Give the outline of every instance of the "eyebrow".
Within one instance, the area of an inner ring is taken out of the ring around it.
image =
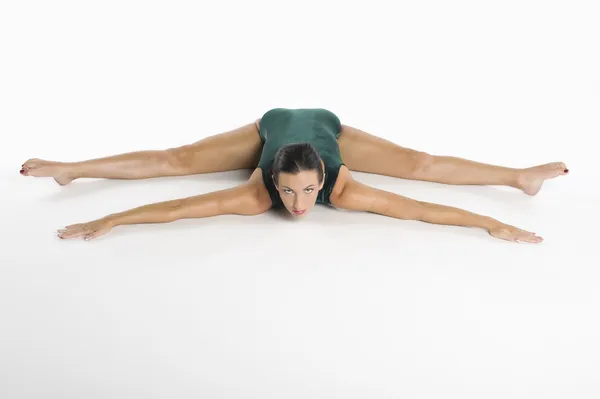
[[[305,189],[315,186],[316,185],[312,184],[304,188]],[[292,190],[293,190],[293,189],[287,186],[283,186],[281,187],[286,188]]]

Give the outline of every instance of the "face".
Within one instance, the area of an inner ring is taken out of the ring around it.
[[[280,173],[279,178],[279,185],[276,187],[284,205],[289,212],[297,218],[301,218],[307,215],[308,213],[315,205],[318,193],[324,185],[325,177],[320,185],[316,171],[302,171],[297,174],[284,173]],[[305,211],[299,214],[294,211]]]

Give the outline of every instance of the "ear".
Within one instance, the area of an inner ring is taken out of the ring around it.
[[[278,187],[275,181],[274,176],[275,175],[271,175],[271,176],[273,183],[277,190],[278,190]]]
[[[326,175],[324,172],[322,182],[320,186],[319,191],[324,187]]]

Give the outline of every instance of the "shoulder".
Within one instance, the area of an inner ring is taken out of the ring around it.
[[[329,200],[331,204],[337,207],[341,204],[341,197],[342,193],[348,184],[350,184],[353,180],[350,170],[343,164],[339,169],[337,178],[330,195]]]
[[[283,206],[282,201],[272,179],[272,168],[270,167],[265,168],[257,167],[252,174],[247,183],[249,185],[254,188],[253,193],[258,204],[262,208],[279,208]]]
[[[294,112],[294,110],[285,108],[273,108],[268,110],[262,115],[262,116],[255,121],[255,125],[256,124],[258,128],[260,124],[260,121],[264,119],[268,119],[273,115],[288,114],[286,113]]]
[[[258,209],[264,212],[273,207],[273,203],[270,193],[263,179],[263,170],[260,168],[256,168],[246,183],[248,200]]]
[[[333,190],[330,200],[331,204],[337,208],[352,210],[372,211],[376,212],[377,209],[387,208],[390,201],[390,193],[375,188],[362,183],[354,179],[346,166],[343,166],[339,172],[340,177]]]
[[[341,209],[376,212],[376,210],[386,206],[389,202],[389,193],[364,184],[352,178],[349,170],[344,166],[345,170],[340,172],[341,178],[339,184],[336,184],[335,194],[331,194],[330,201],[333,206]]]

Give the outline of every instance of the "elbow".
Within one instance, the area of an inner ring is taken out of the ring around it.
[[[253,188],[239,205],[237,208],[237,214],[244,215],[253,216],[262,214],[268,211],[272,206],[272,202],[268,193],[262,193],[257,189]]]
[[[232,214],[250,216],[258,215],[264,213],[270,209],[273,204],[267,191],[262,192],[255,186],[251,184],[247,184],[233,189],[230,191],[228,196],[223,198],[219,203],[219,214]]]
[[[255,203],[241,208],[240,209],[237,213],[238,215],[253,216],[259,215],[265,213],[271,208],[265,204]]]
[[[184,214],[186,210],[185,202],[181,199],[176,199],[178,200],[174,200],[166,202],[164,207],[159,211],[159,218],[164,222],[172,222],[184,218]]]
[[[415,201],[415,202],[412,207],[412,220],[424,221],[428,219],[429,218],[430,210],[427,206],[427,204],[423,202],[419,201]]]
[[[444,224],[445,215],[440,213],[438,205],[426,202],[418,201],[414,211],[415,216],[415,220],[417,220],[429,223]]]

